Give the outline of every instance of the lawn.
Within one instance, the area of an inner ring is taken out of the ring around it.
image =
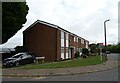
[[[50,63],[38,64],[33,64],[20,67],[20,68],[25,69],[43,69],[56,68],[62,68],[75,67],[84,66],[93,65],[100,64],[106,61],[104,58],[101,62],[100,56],[90,56],[86,58],[82,58],[71,60],[69,60],[57,62]]]

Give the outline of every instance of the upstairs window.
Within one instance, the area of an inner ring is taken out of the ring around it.
[[[76,39],[76,42],[78,42],[78,36]]]
[[[74,42],[78,42],[78,37],[74,37]]]
[[[61,38],[64,39],[64,33],[65,32],[61,31]]]
[[[66,40],[69,40],[69,36],[68,35],[70,34],[66,33]]]
[[[88,48],[88,42],[86,40],[86,48]]]
[[[81,39],[81,43],[84,44],[84,39]]]
[[[75,41],[75,36],[74,38],[74,43]]]

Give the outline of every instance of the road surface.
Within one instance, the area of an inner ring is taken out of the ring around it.
[[[87,74],[75,75],[61,76],[50,76],[46,77],[32,78],[20,78],[19,77],[15,78],[17,77],[13,78],[11,77],[7,78],[3,77],[3,81],[118,81],[118,68],[117,68],[110,70],[106,71],[91,73]]]

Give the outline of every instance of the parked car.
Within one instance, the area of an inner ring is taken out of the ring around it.
[[[20,53],[16,54],[9,58],[3,60],[3,66],[8,66],[6,67],[11,66],[16,66],[30,63],[34,63],[36,60],[35,61],[35,56],[34,56],[29,53]]]
[[[110,54],[110,51],[106,51],[106,54]]]

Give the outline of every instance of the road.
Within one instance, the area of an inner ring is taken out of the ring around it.
[[[20,80],[25,81],[118,81],[118,68],[116,68],[111,70],[100,72],[92,73],[79,75],[75,75],[61,76],[50,76],[46,77],[32,78],[15,78],[17,77],[13,78],[9,78],[11,77],[7,78],[3,78],[3,82],[4,80],[7,81],[22,81]]]
[[[118,68],[116,68],[109,70],[105,71],[97,72],[86,74],[73,75],[59,76],[50,76],[46,77],[32,78],[16,78],[18,77],[13,78],[3,77],[3,81],[22,81],[20,80],[25,81],[118,81]],[[108,59],[118,60],[118,54],[109,54],[108,57]]]
[[[107,54],[108,59],[116,60],[120,61],[120,54],[110,53],[112,54]]]

